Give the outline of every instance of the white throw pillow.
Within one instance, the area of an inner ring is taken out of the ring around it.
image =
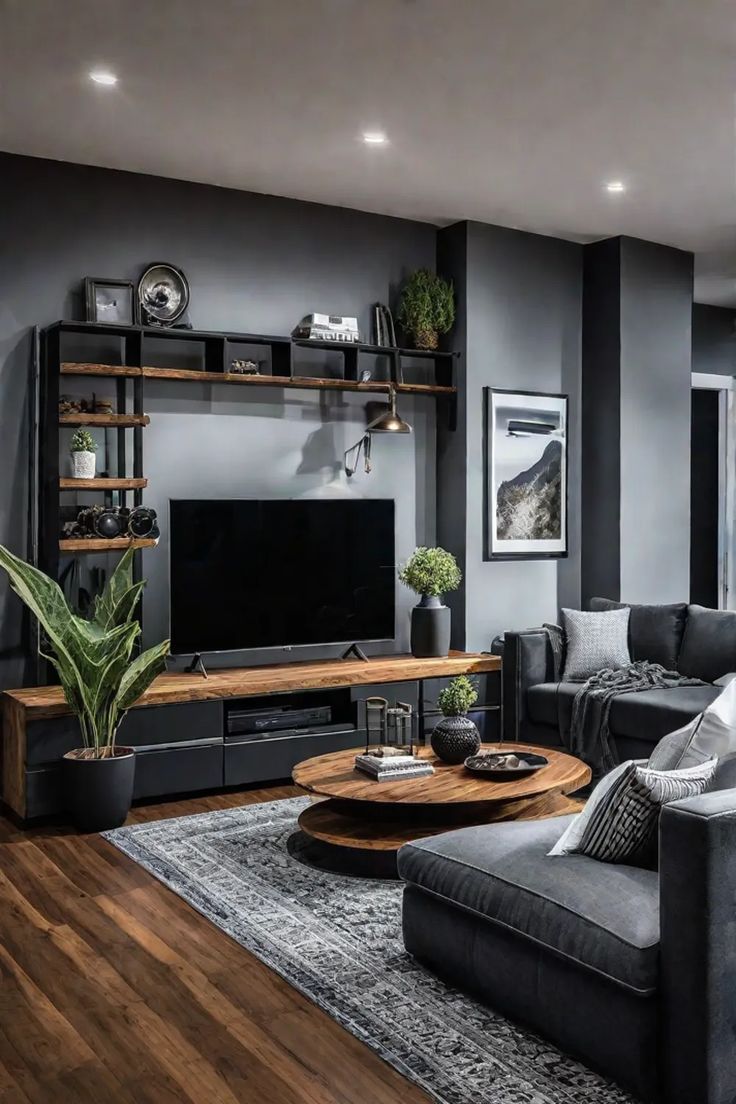
[[[650,768],[660,770],[675,770],[697,765],[716,757],[720,759],[736,751],[736,681],[733,676],[723,676],[719,682],[722,686],[725,680],[729,680],[719,696],[697,717],[687,725],[662,738],[653,751],[648,762]]]

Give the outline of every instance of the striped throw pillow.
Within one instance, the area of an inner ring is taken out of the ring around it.
[[[679,770],[661,771],[650,769],[641,761],[628,761],[601,781],[578,818],[573,821],[549,855],[583,854],[600,861],[633,865],[656,865],[657,836],[659,816],[662,806],[671,802],[703,793],[713,778],[717,764],[715,759]],[[596,797],[598,788],[604,791]]]

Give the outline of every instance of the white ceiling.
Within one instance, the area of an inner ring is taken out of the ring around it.
[[[624,233],[678,246],[696,252],[696,299],[736,306],[736,171],[734,132],[736,77],[736,4],[731,0],[119,0],[0,0],[0,148],[13,152],[124,169],[348,206],[445,224],[465,217],[584,241]],[[91,84],[86,73],[99,65],[116,71],[120,83],[113,90]],[[365,147],[359,135],[372,128],[386,131],[390,145]],[[614,178],[627,182],[625,195],[609,195],[602,184]]]

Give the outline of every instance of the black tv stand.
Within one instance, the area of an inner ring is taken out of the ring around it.
[[[353,643],[343,652],[340,658],[344,660],[353,657],[363,661],[368,662],[368,658],[357,643]]]
[[[185,673],[193,673],[199,670],[205,679],[209,677],[203,662],[202,656],[200,653],[196,653],[193,657],[191,662],[185,669]]]

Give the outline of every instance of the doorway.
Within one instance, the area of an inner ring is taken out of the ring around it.
[[[735,439],[732,430],[734,381],[731,377],[693,374],[691,414],[691,505],[690,528],[690,602],[716,609],[729,609],[731,596],[736,594],[730,577],[734,537],[732,497],[733,477],[732,443]]]

